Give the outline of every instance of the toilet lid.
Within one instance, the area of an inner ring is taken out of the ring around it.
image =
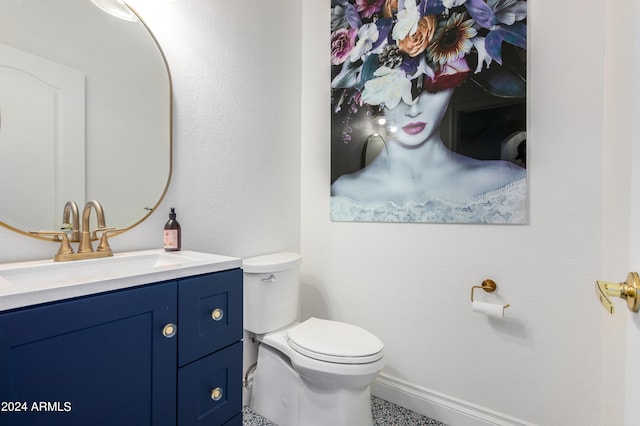
[[[313,359],[330,362],[350,364],[358,364],[374,362],[382,357],[383,342],[368,331],[353,325],[340,322],[315,318],[311,318],[287,331],[289,345],[298,352]]]

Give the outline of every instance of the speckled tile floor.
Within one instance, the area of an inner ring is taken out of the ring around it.
[[[436,426],[448,426],[443,423],[437,421],[423,416],[414,412],[389,402],[376,397],[372,397],[372,413],[374,426],[421,426],[425,425]],[[243,407],[243,426],[278,426],[268,420],[251,411],[248,407]]]

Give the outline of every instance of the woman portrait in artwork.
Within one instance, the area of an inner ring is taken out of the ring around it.
[[[360,221],[484,223],[526,223],[526,171],[520,162],[497,159],[479,159],[454,151],[441,137],[441,124],[456,88],[471,82],[493,96],[511,99],[525,97],[526,81],[508,62],[515,58],[524,64],[526,56],[526,0],[332,0],[332,107],[334,115],[333,127],[340,127],[341,144],[352,143],[352,121],[363,109],[365,118],[379,126],[384,145],[374,159],[359,169],[336,177],[331,186],[331,212],[333,220]]]

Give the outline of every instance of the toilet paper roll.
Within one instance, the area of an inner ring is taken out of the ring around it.
[[[497,304],[478,301],[472,301],[472,309],[474,312],[483,313],[491,317],[498,318],[504,318],[504,306],[501,304]]]

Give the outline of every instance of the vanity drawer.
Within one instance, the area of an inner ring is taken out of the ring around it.
[[[179,369],[178,376],[178,426],[207,425],[213,426],[226,424],[232,425],[235,418],[241,410],[242,400],[242,342],[238,342],[233,345]]]
[[[242,270],[234,269],[179,280],[178,287],[178,366],[183,366],[242,339]]]

